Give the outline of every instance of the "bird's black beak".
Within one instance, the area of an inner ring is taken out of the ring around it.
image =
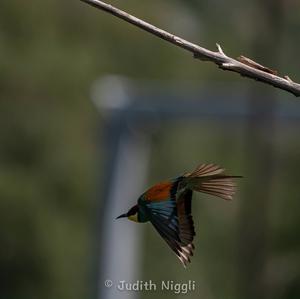
[[[128,217],[127,216],[126,212],[125,214],[123,214],[117,217],[116,219]]]

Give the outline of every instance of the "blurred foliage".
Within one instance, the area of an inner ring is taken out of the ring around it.
[[[0,12],[0,220],[0,236],[1,298],[88,298],[91,292],[91,274],[95,197],[97,152],[95,147],[97,114],[89,99],[89,88],[96,78],[109,73],[117,73],[134,78],[189,81],[196,84],[205,82],[243,80],[234,74],[221,72],[213,65],[196,61],[187,53],[118,20],[76,1],[38,0],[22,1],[2,1]],[[258,1],[225,1],[175,0],[145,2],[131,0],[125,2],[114,0],[115,4],[155,24],[211,49],[220,41],[225,51],[235,56],[242,54],[251,56],[252,44],[257,32],[264,32],[264,14]],[[294,141],[299,131],[288,126],[276,141],[276,167],[272,203],[269,213],[271,227],[268,244],[272,249],[266,269],[271,298],[299,298],[300,261],[299,228],[299,144]],[[178,277],[200,276],[208,287],[216,291],[205,298],[234,298],[235,294],[235,231],[237,209],[229,210],[225,204],[205,201],[195,204],[200,237],[197,246],[201,251],[198,264],[192,265],[189,274],[182,270]],[[153,152],[152,181],[165,177],[198,161],[199,155],[217,163],[224,161],[234,169],[241,167],[243,144],[235,140],[243,138],[243,132],[235,128],[229,134],[210,124],[198,129],[198,124],[180,124],[165,128]],[[273,68],[282,70],[299,82],[299,54],[300,9],[299,0],[283,1],[280,55]],[[177,267],[162,243],[158,242],[155,255],[163,255],[163,268]],[[151,256],[145,256],[145,278],[159,275],[156,268],[151,267]],[[145,245],[149,247],[156,237],[147,227]],[[277,39],[278,32],[268,28],[264,39]],[[271,88],[252,82],[246,82],[262,91]],[[178,135],[183,143],[175,150],[170,150],[170,144],[178,144]],[[260,61],[275,63],[267,54],[260,57]],[[282,101],[291,100],[286,93],[278,91]],[[218,244],[223,246],[224,254],[219,258]],[[214,214],[224,218],[219,222],[213,221]],[[187,161],[185,147],[191,152]],[[210,231],[206,230],[205,223],[210,223]],[[197,135],[206,136],[200,142]],[[218,273],[221,264],[224,272]],[[217,259],[218,269],[213,266]],[[164,167],[163,162],[171,167]]]

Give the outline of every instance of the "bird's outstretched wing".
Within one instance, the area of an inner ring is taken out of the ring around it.
[[[182,192],[181,193],[177,198],[176,201],[177,213],[179,228],[179,235],[181,242],[187,246],[188,245],[193,243],[193,241],[195,234],[194,224],[192,216],[191,211],[192,193],[193,194],[192,190],[187,189]]]
[[[175,253],[181,262],[185,267],[190,260],[190,258],[193,254],[194,246],[192,242],[193,240],[193,236],[195,235],[194,230],[192,218],[190,214],[185,217],[183,216],[184,210],[190,211],[190,203],[185,206],[182,204],[178,208],[175,197],[166,200],[156,201],[147,201],[145,205],[146,210],[150,221],[161,236]],[[190,194],[189,201],[192,199]]]

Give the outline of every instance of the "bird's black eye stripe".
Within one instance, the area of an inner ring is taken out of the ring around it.
[[[133,207],[129,210],[127,215],[130,216],[135,215],[138,211],[138,206],[137,205]]]

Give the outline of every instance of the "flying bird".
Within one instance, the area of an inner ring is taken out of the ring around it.
[[[142,223],[150,221],[160,235],[174,252],[185,268],[190,261],[190,257],[193,256],[194,246],[193,242],[195,234],[194,225],[191,210],[191,204],[193,191],[205,193],[227,200],[231,200],[235,192],[236,186],[233,179],[242,177],[236,176],[226,175],[224,169],[214,164],[200,164],[194,171],[185,173],[173,179],[159,183],[155,185],[146,191],[138,198],[138,202],[126,213],[121,215],[115,219],[126,217],[132,221]]]

